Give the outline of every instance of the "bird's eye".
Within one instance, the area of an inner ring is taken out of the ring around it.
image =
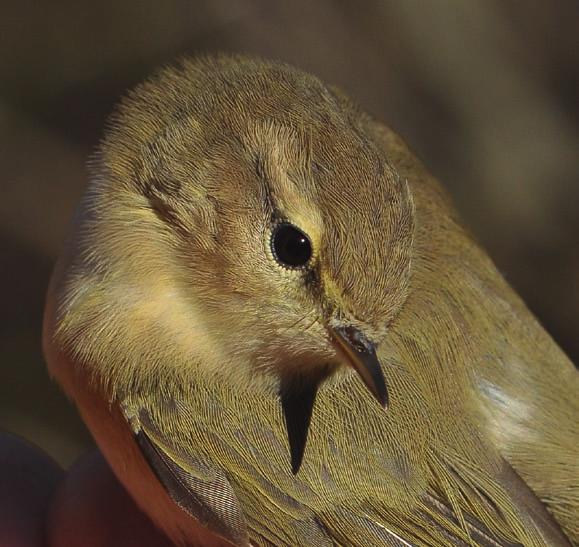
[[[282,266],[292,268],[299,268],[305,266],[312,256],[312,250],[311,243],[307,235],[291,224],[287,223],[280,223],[275,227],[272,235],[271,244],[272,251],[276,259]]]

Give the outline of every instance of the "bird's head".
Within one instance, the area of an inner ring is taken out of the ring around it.
[[[95,339],[107,331],[115,339],[120,359],[156,362],[156,371],[178,367],[201,367],[219,376],[239,376],[280,390],[293,451],[294,469],[298,467],[317,386],[336,371],[355,369],[382,406],[387,404],[387,387],[375,352],[405,299],[409,282],[414,213],[406,182],[397,176],[373,134],[373,122],[340,94],[324,86],[318,79],[284,66],[239,59],[225,58],[188,63],[166,71],[137,89],[116,111],[96,163],[98,174],[88,192],[80,222],[79,251],[69,278],[66,302],[81,324],[100,315],[103,325],[92,327]],[[100,303],[99,311],[81,311],[90,301]]]

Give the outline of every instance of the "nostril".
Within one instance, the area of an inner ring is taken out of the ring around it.
[[[351,344],[357,351],[368,353],[374,351],[374,344],[358,329],[354,327],[350,326],[338,329],[341,333]]]

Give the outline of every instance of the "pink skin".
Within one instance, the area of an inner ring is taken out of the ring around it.
[[[5,547],[138,547],[171,547],[171,543],[162,535],[136,506],[117,481],[99,452],[95,452],[81,457],[68,472],[62,471],[57,464],[39,449],[23,440],[8,434],[0,434],[0,546]]]

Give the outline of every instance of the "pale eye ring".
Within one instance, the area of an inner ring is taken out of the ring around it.
[[[284,267],[293,269],[306,267],[312,256],[312,246],[309,237],[301,230],[289,222],[281,222],[274,227],[271,239],[271,249],[274,256],[278,263]]]

